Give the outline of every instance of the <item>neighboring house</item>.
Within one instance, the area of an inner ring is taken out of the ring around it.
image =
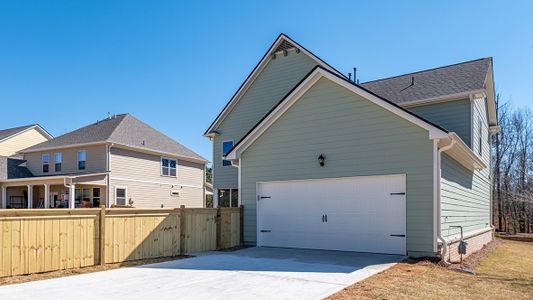
[[[29,125],[6,129],[0,130],[0,156],[7,157],[16,156],[19,151],[34,145],[44,142],[53,138],[50,134],[43,129],[40,125],[35,124]]]
[[[101,205],[133,206],[143,208],[178,207],[183,204],[187,207],[205,207],[205,166],[207,161],[199,155],[127,113],[111,117],[22,150],[23,160],[15,161],[5,165],[8,175],[0,179],[2,207],[15,208],[97,207]]]
[[[205,133],[213,142],[213,180],[215,205],[224,206],[244,205],[244,240],[248,245],[326,249],[410,255],[416,257],[445,255],[446,259],[457,257],[457,245],[461,229],[469,242],[468,251],[476,250],[492,239],[491,216],[490,143],[491,135],[498,131],[495,107],[492,59],[486,58],[360,84],[355,83],[294,41],[281,34]]]

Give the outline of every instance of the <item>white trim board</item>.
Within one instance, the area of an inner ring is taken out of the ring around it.
[[[1,139],[0,138],[0,142],[2,142],[29,131],[33,129],[35,129],[42,135],[49,140],[53,139],[53,136],[51,135],[39,125],[34,125],[32,126],[27,128],[20,131],[14,133]]]
[[[213,135],[213,132],[227,116],[229,113],[235,106],[240,99],[246,92],[266,66],[272,59],[272,55],[277,48],[284,40],[290,43],[299,49],[300,51],[308,56],[315,61],[320,66],[338,75],[345,77],[346,76],[339,72],[315,55],[284,34],[280,34],[276,40],[269,49],[252,72],[247,78],[214,121],[204,134],[204,136],[209,137]]]
[[[192,185],[176,183],[160,182],[156,181],[152,181],[133,179],[119,177],[115,177],[111,176],[109,180],[125,181],[143,183],[154,184],[161,185],[165,185],[175,187],[179,186],[184,187],[194,188],[203,189],[203,187],[201,186]],[[175,177],[171,177],[169,178],[173,178]]]
[[[429,139],[444,139],[448,138],[448,133],[416,116],[411,114],[399,107],[382,99],[358,86],[341,78],[330,72],[320,67],[318,67],[311,73],[276,107],[252,130],[240,141],[234,147],[226,156],[226,160],[236,160],[244,150],[248,147],[267,129],[280,117],[316,83],[319,79],[324,78],[328,79],[379,106],[424,129],[428,130],[429,134]]]

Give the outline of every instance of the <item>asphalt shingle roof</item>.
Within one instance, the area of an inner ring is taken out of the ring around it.
[[[388,78],[362,83],[360,85],[376,94],[397,104],[446,96],[455,94],[483,89],[489,68],[492,62],[492,58],[483,58],[477,60],[426,70]]]
[[[12,128],[11,128],[0,130],[0,140],[1,140],[10,136],[16,134],[25,130],[31,127],[35,126],[35,124],[30,124],[32,125],[28,125]]]
[[[107,142],[149,150],[177,155],[202,160],[206,160],[193,151],[182,145],[129,114],[121,114],[89,125],[57,137],[49,141],[38,144],[23,150],[22,152],[42,150],[52,148],[58,148],[72,145],[102,142]]]
[[[0,180],[5,179],[11,179],[22,178],[33,177],[33,174],[24,166],[20,165],[25,162],[25,160],[8,157],[0,156]]]

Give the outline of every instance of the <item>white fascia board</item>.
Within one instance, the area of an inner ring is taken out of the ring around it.
[[[469,99],[471,95],[485,93],[485,89],[478,89],[480,90],[475,90],[464,92],[435,97],[418,100],[401,103],[397,104],[403,107],[408,108],[430,104],[435,104],[439,103],[455,101],[463,99]]]
[[[34,125],[32,126],[27,128],[23,130],[17,132],[2,139],[0,139],[0,142],[7,140],[24,133],[29,131],[33,129],[35,129],[49,140],[53,139],[53,135],[52,137],[48,132],[38,125]]]
[[[229,103],[211,125],[204,135],[205,137],[212,138],[216,136],[211,132],[220,125],[220,124],[234,107],[267,65],[272,59],[272,55],[279,45],[285,40],[292,44],[305,54],[315,61],[319,65],[328,70],[341,76],[345,76],[330,66],[315,55],[284,34],[281,34],[272,45],[256,67],[231,99]]]
[[[323,69],[317,68],[314,72],[309,75],[302,83],[293,90],[281,104],[277,107],[229,153],[225,156],[227,160],[234,160],[239,158],[240,154],[282,115],[306,92],[321,78],[326,78],[340,85],[377,105],[403,118],[408,121],[429,131],[429,139],[448,139],[448,134],[444,131],[424,121],[396,106],[382,99],[343,79],[338,77]]]

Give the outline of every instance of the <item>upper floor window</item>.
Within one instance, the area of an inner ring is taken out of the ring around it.
[[[176,160],[172,159],[165,158],[161,158],[161,175],[164,176],[170,176],[175,177],[177,173],[176,170],[177,163]]]
[[[479,118],[478,123],[478,152],[481,157],[482,153],[482,149],[483,133],[483,128],[482,123],[483,125],[481,118]]]
[[[62,163],[62,153],[58,152],[59,153],[55,153],[55,161],[54,159],[55,167],[55,172],[59,172],[61,171]]]
[[[86,160],[87,154],[85,150],[81,150],[83,151],[78,151],[78,170],[85,170],[86,168]]]
[[[49,154],[43,154],[42,157],[42,171],[43,173],[47,173],[49,172],[50,156]]]
[[[229,153],[229,152],[233,147],[233,141],[223,141],[222,144],[222,158]],[[222,165],[225,166],[230,166],[231,164],[232,163],[228,160],[224,160],[223,158],[222,163]]]

